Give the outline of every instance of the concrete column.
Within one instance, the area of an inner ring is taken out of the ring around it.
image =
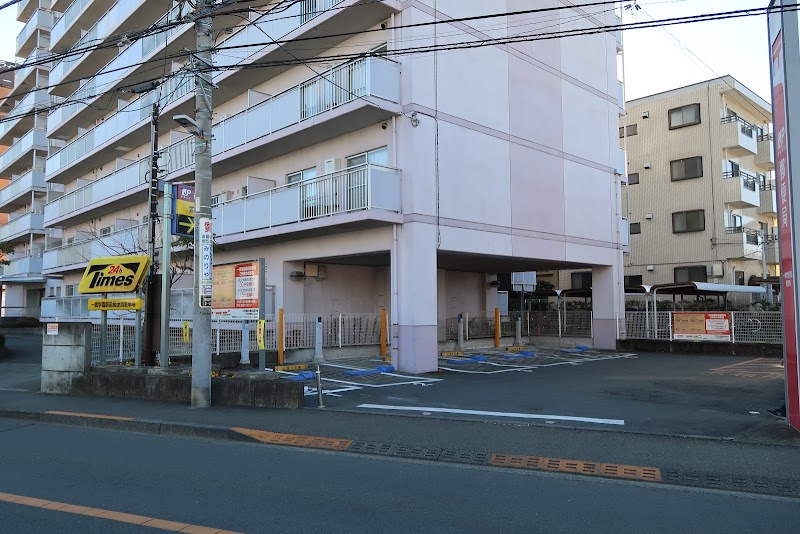
[[[438,368],[437,317],[437,279],[436,230],[435,226],[421,223],[406,223],[398,229],[398,257],[391,260],[397,262],[398,282],[398,304],[399,322],[398,327],[399,347],[398,360],[399,370],[412,373],[420,373],[435,372]]]
[[[606,266],[595,266],[592,270],[593,337],[593,344],[595,349],[616,350],[616,320],[624,311],[624,292],[621,268]]]

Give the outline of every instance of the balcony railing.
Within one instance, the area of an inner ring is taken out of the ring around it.
[[[767,180],[760,183],[760,187],[761,191],[771,191],[776,189],[776,185],[774,180]]]
[[[345,213],[372,209],[393,212],[400,212],[400,175],[398,170],[371,164],[364,164],[306,181],[286,185],[222,203],[212,209],[217,235],[224,236]]]
[[[12,259],[8,265],[2,267],[2,276],[6,277],[29,274],[40,274],[42,269],[42,253],[41,252],[30,255]]]
[[[51,111],[47,119],[47,128],[50,133],[57,126],[80,110],[86,107],[83,101],[94,97],[96,88],[96,78],[91,79],[74,93],[65,99],[65,103]]]
[[[753,175],[746,172],[739,170],[741,171],[730,171],[723,173],[723,178],[728,179],[738,177],[742,177],[742,183],[744,188],[754,192],[757,191],[757,187],[758,179]]]
[[[6,241],[15,237],[20,234],[27,234],[33,232],[44,232],[44,227],[43,210],[34,210],[12,220],[0,227],[0,241]]]
[[[27,55],[28,53],[26,44],[30,37],[40,28],[48,29],[52,27],[53,23],[53,16],[51,12],[41,10],[37,10],[27,22],[16,38],[16,45],[18,54],[23,55]]]
[[[278,95],[227,118],[212,127],[213,139],[212,152],[214,156],[293,125],[353,101],[368,97],[376,97],[392,102],[399,102],[399,65],[395,62],[375,57],[359,59],[331,69]],[[164,150],[167,172],[171,173],[194,164],[194,138],[190,137],[169,146]]]
[[[7,133],[15,127],[23,118],[28,117],[37,109],[45,107],[49,104],[50,100],[49,96],[44,88],[29,93],[15,105],[13,109],[7,114],[4,121],[0,125],[0,138],[4,137]]]
[[[726,227],[726,234],[743,234],[745,239],[745,243],[752,245],[760,245],[759,236],[759,231],[757,230],[741,226],[737,226],[733,227]]]
[[[172,102],[194,90],[194,85],[188,78],[181,76],[170,79],[163,85],[161,91],[154,91],[137,99],[126,105],[110,117],[72,141],[60,150],[49,156],[46,168],[48,175],[53,175],[65,167],[129,129],[138,123],[151,116],[151,107],[154,102],[159,101],[162,109]],[[159,94],[163,95],[159,100]]]
[[[40,146],[43,150],[47,150],[46,133],[42,130],[33,129],[29,131],[26,135],[19,139],[0,156],[0,173],[6,171],[20,156]]]
[[[14,179],[5,187],[0,190],[0,206],[4,205],[10,200],[35,187],[44,189],[46,188],[44,172],[40,170],[33,170],[33,169]]]
[[[726,124],[734,122],[738,122],[740,126],[740,130],[742,134],[752,139],[757,128],[752,124],[740,117],[734,115],[722,118],[720,122],[722,124]]]
[[[760,142],[769,141],[773,141],[773,134],[769,133],[770,134],[763,134],[758,136],[757,140]]]
[[[43,270],[56,269],[74,266],[78,268],[86,263],[93,257],[119,255],[142,252],[145,247],[149,227],[146,223],[121,229],[117,231],[45,250],[43,260]]]
[[[20,68],[14,72],[14,88],[17,89],[28,76],[36,69],[50,69],[50,63],[38,63],[34,65],[31,63],[35,63],[39,61],[41,57],[45,57],[49,55],[47,51],[41,48],[34,48],[21,65],[28,65]]]
[[[147,174],[151,168],[149,158],[144,158],[138,161],[119,169],[114,172],[47,203],[45,207],[45,220],[48,224],[53,220],[88,207],[135,188],[147,182]]]
[[[95,0],[74,0],[65,11],[60,19],[54,25],[51,32],[51,43],[55,48],[60,40],[68,30],[73,25],[84,8]]]
[[[252,43],[263,43],[266,38],[263,31],[275,39],[279,39],[344,0],[305,0],[274,13],[267,12],[251,24],[247,25],[222,42],[220,46],[239,47],[215,58],[215,64],[224,67],[232,65],[273,45],[260,46],[254,54],[253,49],[245,46]],[[121,70],[128,66],[133,69],[147,57],[157,55],[168,40],[178,34],[192,30],[192,24],[184,24],[166,31],[153,34],[131,44],[97,73],[89,82],[94,87],[110,88],[115,83],[126,78],[127,74]],[[95,93],[84,92],[81,96],[77,92],[67,98],[74,103],[67,107],[63,107],[61,113],[53,113],[48,119],[48,130],[52,131],[59,125],[89,105]],[[177,20],[178,11],[176,7],[154,24],[158,25]],[[50,82],[56,84],[63,76],[60,70],[71,67],[53,68]],[[87,98],[90,102],[78,102]]]

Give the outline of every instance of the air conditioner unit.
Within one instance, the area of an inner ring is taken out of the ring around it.
[[[323,174],[329,174],[333,173],[341,168],[341,158],[331,158],[325,160],[324,165],[324,170]]]
[[[646,213],[645,218],[645,219],[650,220],[654,219],[653,218],[653,213]]]
[[[653,265],[648,265],[646,268],[648,272],[652,272],[655,271],[655,266]]]
[[[651,163],[645,163],[644,165],[644,169],[651,169]]]

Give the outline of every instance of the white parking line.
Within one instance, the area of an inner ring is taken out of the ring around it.
[[[591,423],[621,426],[625,424],[624,420],[582,417],[553,415],[531,414],[474,410],[428,407],[416,407],[368,404],[363,404],[358,406],[359,408],[368,409],[399,411],[425,412],[438,413],[445,413],[465,415],[475,415],[522,419],[554,420]]]

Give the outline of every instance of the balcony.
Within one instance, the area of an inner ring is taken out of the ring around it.
[[[44,210],[44,218],[46,226],[73,226],[147,200],[149,185],[146,177],[150,169],[150,158],[143,158],[108,175],[47,203]]]
[[[8,185],[0,190],[0,213],[4,210],[14,210],[30,204],[31,199],[30,192],[43,194],[46,193],[45,173],[40,170],[31,170],[21,176],[14,177]]]
[[[36,253],[32,255],[11,259],[9,265],[3,266],[0,276],[2,281],[6,283],[13,282],[13,277],[31,275],[40,275],[42,268],[42,253]]]
[[[738,116],[730,116],[721,119],[721,138],[722,148],[728,150],[731,157],[741,157],[750,156],[756,154],[758,150],[757,145],[756,127]]]
[[[29,131],[26,135],[19,139],[12,145],[0,157],[0,176],[5,176],[23,173],[33,166],[34,159],[25,156],[31,156],[34,150],[43,151],[45,154],[48,149],[46,131],[35,129]]]
[[[766,181],[761,184],[760,201],[758,210],[758,214],[767,215],[777,215],[777,203],[775,185],[775,181]]]
[[[249,195],[243,198],[222,203],[212,209],[215,233],[223,243],[255,238],[252,232],[280,227],[277,231],[258,232],[262,236],[314,230],[319,233],[325,227],[358,224],[361,228],[366,224],[387,224],[398,219],[389,214],[400,213],[400,174],[398,170],[370,164],[365,164],[322,176],[315,179],[283,186]],[[312,221],[316,223],[286,228],[282,225]]]
[[[340,34],[367,28],[385,19],[390,13],[398,11],[399,7],[395,1],[374,1],[367,4],[359,4],[359,0],[313,0],[313,2],[298,2],[275,13],[268,12],[257,19],[255,24],[244,26],[218,46],[240,46],[235,50],[222,51],[214,60],[220,66],[229,66],[246,59],[245,63],[252,61],[277,61],[291,58],[285,52],[287,44],[282,47],[264,43],[269,41],[262,31],[274,38],[285,41],[321,33]],[[193,44],[193,25],[186,24],[135,42],[104,67],[87,83],[109,90],[152,78],[153,63],[166,54],[179,52]],[[48,117],[48,132],[50,136],[73,136],[78,127],[84,127],[102,117],[104,112],[93,107],[94,94],[94,89],[70,96],[68,100],[76,103]],[[215,74],[214,81],[221,87],[214,92],[214,104],[220,105],[240,95],[243,87],[253,87],[276,76],[292,67],[273,66],[267,69],[224,70]],[[171,110],[161,110],[166,114],[192,114],[195,99],[185,96],[175,103]],[[219,15],[214,24],[232,26],[243,23],[241,19],[232,15]],[[293,54],[302,59],[316,54],[301,42]],[[322,47],[331,47],[345,40],[346,35],[314,43]],[[159,23],[175,19],[176,15],[174,11],[166,15]],[[357,17],[353,16],[353,8],[357,9]],[[85,102],[76,102],[82,98],[88,98]]]
[[[40,210],[35,210],[22,215],[8,222],[4,225],[0,226],[0,242],[5,242],[14,243],[28,240],[30,234],[44,234],[44,225],[43,212]]]
[[[46,169],[49,181],[58,182],[68,180],[76,175],[81,175],[107,162],[109,157],[103,150],[110,144],[117,146],[138,146],[148,142],[150,138],[151,106],[157,99],[163,109],[176,100],[194,90],[193,78],[181,77],[172,78],[158,91],[154,91],[122,106],[119,111],[48,157]],[[69,168],[68,177],[58,175]],[[165,95],[158,100],[159,93]]]
[[[0,125],[0,143],[8,145],[12,142],[14,137],[19,137],[34,128],[35,116],[35,110],[48,107],[49,97],[46,90],[42,89],[27,94],[22,100],[18,101],[12,110],[6,115],[5,119]]]
[[[69,95],[77,88],[78,80],[92,76],[97,72],[97,65],[104,65],[116,57],[121,56],[116,46],[101,48],[88,46],[110,35],[120,33],[136,28],[146,27],[155,22],[163,15],[164,3],[144,0],[119,0],[76,42],[73,48],[87,49],[84,53],[66,58],[54,65],[51,71],[50,85],[63,84],[51,89],[51,93],[61,96]],[[70,83],[64,83],[68,76]]]
[[[95,257],[119,255],[133,253],[140,253],[145,248],[149,226],[146,224],[128,227],[105,235],[95,237],[45,250],[43,258],[43,271],[49,273],[83,269],[90,259]]]
[[[370,57],[347,63],[324,72],[319,76],[225,119],[213,126],[212,160],[215,174],[224,175],[247,167],[360,129],[401,113],[399,103],[400,78],[399,63],[378,58]],[[173,180],[193,173],[195,138],[189,137],[165,148],[165,154],[168,179]]]
[[[759,166],[760,166],[769,171],[774,170],[775,166],[775,158],[773,138],[772,134],[758,136],[757,145],[757,153],[754,159],[754,163]]]
[[[724,241],[718,245],[726,259],[738,259],[761,260],[761,248],[759,234],[759,230],[739,226],[737,227],[725,227],[726,235]]]
[[[41,31],[49,32],[53,25],[53,13],[37,9],[30,18],[16,38],[17,57],[27,57],[31,52],[35,48],[40,44],[38,40],[38,32]]]
[[[17,13],[16,20],[20,22],[26,22],[31,16],[36,9],[38,9],[41,0],[21,0],[17,5]]]
[[[53,50],[72,47],[81,37],[82,28],[86,27],[89,21],[95,21],[112,6],[112,0],[74,0],[63,13],[62,17],[56,22],[52,29],[50,38],[51,44]]]
[[[758,207],[760,203],[760,193],[756,176],[747,172],[741,171],[730,171],[723,173],[723,196],[724,202],[734,208],[743,208]]]
[[[46,83],[37,83],[37,76],[41,73],[49,72],[50,67],[50,63],[45,63],[36,65],[28,65],[30,64],[38,61],[43,57],[47,56],[48,52],[41,48],[35,48],[21,64],[30,66],[20,68],[14,72],[14,86],[12,90],[9,94],[9,97],[14,97],[38,85],[46,85]],[[46,82],[46,77],[41,80]]]

